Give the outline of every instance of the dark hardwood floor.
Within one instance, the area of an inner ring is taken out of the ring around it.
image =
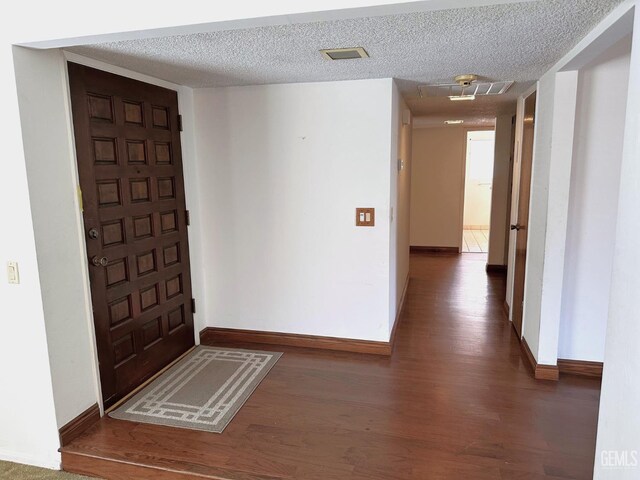
[[[592,475],[599,394],[599,380],[564,376],[557,382],[536,381],[522,356],[519,343],[503,313],[504,277],[485,274],[486,257],[480,254],[442,255],[414,254],[411,259],[411,279],[392,357],[268,346],[249,346],[286,352],[222,435],[104,419],[63,449],[63,465],[66,470],[118,479],[153,478],[157,480],[190,478],[331,480],[444,479],[484,480],[589,479]]]

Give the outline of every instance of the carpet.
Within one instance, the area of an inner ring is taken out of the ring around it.
[[[15,480],[89,480],[89,477],[81,476],[61,471],[53,470],[14,463],[8,462],[0,461],[0,479]]]
[[[199,346],[127,401],[108,415],[113,418],[131,421],[221,433],[264,378],[283,353]]]

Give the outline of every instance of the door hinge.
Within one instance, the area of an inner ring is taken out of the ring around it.
[[[183,132],[183,121],[182,116],[180,113],[178,116],[178,125],[179,131]]]
[[[196,312],[196,303],[195,298],[192,298],[191,301],[191,306],[192,314],[195,314]]]
[[[190,212],[189,210],[185,210],[185,217],[186,225],[189,226],[191,222],[190,221]]]

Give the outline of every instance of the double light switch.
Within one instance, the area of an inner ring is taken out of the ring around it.
[[[375,225],[375,208],[356,208],[356,226],[367,226],[371,227]]]

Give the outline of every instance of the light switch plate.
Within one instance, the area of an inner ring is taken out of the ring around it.
[[[13,261],[9,261],[8,263],[7,261],[7,269],[8,283],[11,284],[20,284],[18,266],[17,262]]]
[[[364,226],[373,227],[375,224],[375,208],[356,208],[356,226]]]

